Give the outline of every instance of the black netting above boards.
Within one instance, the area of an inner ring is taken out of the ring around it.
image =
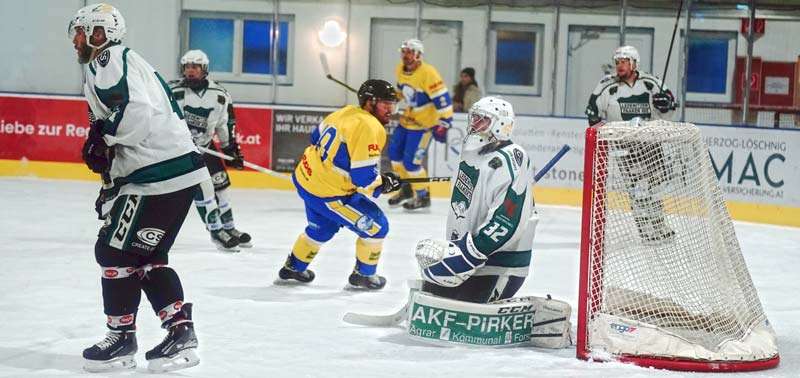
[[[560,6],[570,8],[583,8],[592,9],[614,7],[620,7],[623,2],[619,0],[421,0],[423,4],[447,7],[471,7],[491,5],[510,7],[527,7],[527,8]],[[737,9],[737,5],[747,4],[747,1],[738,0],[692,0],[692,9],[708,9],[731,10]],[[630,8],[649,9],[676,9],[681,2],[672,0],[626,0],[625,5]],[[756,9],[769,10],[796,10],[800,4],[800,0],[766,0],[754,2]],[[394,4],[405,4],[416,3],[418,0],[386,0],[386,2]]]

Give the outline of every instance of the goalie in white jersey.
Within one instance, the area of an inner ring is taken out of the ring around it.
[[[485,303],[512,297],[522,285],[528,273],[532,253],[531,248],[538,218],[532,192],[533,177],[530,159],[524,149],[510,140],[515,120],[513,109],[509,103],[496,97],[485,97],[474,104],[469,111],[468,134],[464,141],[458,170],[454,178],[446,231],[447,240],[426,239],[418,243],[416,253],[424,281],[422,290],[437,296],[463,301]]]
[[[194,353],[197,343],[192,318],[192,304],[184,302],[183,288],[177,274],[168,264],[168,253],[183,223],[199,183],[209,179],[209,174],[183,120],[182,113],[163,79],[140,55],[121,44],[126,29],[124,20],[118,9],[106,4],[93,4],[80,9],[70,21],[68,32],[83,68],[84,93],[90,108],[90,131],[82,150],[83,159],[91,170],[102,175],[104,184],[96,204],[99,217],[105,221],[94,247],[96,261],[100,265],[103,305],[109,331],[103,340],[83,351],[85,369],[92,372],[135,367],[137,313],[143,290],[168,334],[163,341],[145,354],[150,370],[158,372],[174,370],[196,365],[200,361]]]
[[[183,113],[195,144],[198,146],[216,150],[213,139],[216,135],[223,152],[235,159],[226,162],[227,165],[240,170],[244,168],[243,157],[236,139],[236,123],[231,95],[218,83],[208,78],[209,59],[202,50],[188,50],[180,60],[183,79],[169,82],[175,97]],[[228,190],[230,179],[220,158],[207,154],[203,154],[211,179],[202,183],[195,199],[195,205],[209,232],[212,240],[221,251],[237,252],[239,247],[252,248],[251,235],[236,229]]]
[[[672,118],[676,105],[673,95],[658,78],[638,70],[639,62],[639,52],[632,46],[621,46],[614,51],[613,60],[616,67],[616,75],[609,75],[603,78],[590,96],[586,110],[590,126],[601,126],[603,121],[630,121],[638,124],[638,120],[668,120]],[[637,145],[618,146],[621,152],[626,154],[621,160],[621,169],[632,204],[634,220],[641,238],[644,244],[655,245],[670,241],[676,233],[668,226],[663,211],[663,202],[658,193],[659,189],[667,180],[666,168],[663,163],[664,155],[661,147],[650,143],[641,143]]]

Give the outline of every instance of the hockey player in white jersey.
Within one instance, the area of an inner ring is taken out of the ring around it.
[[[616,49],[613,56],[613,61],[616,68],[616,75],[606,75],[598,84],[590,96],[586,110],[590,126],[603,121],[628,121],[636,117],[646,120],[663,119],[668,120],[672,118],[676,106],[672,92],[662,84],[661,80],[638,69],[640,58],[637,50],[631,46],[623,46]]]
[[[150,370],[158,372],[174,370],[196,365],[199,361],[194,351],[197,345],[192,318],[192,304],[184,301],[183,288],[176,272],[168,266],[168,253],[181,227],[199,184],[210,177],[201,156],[192,142],[180,110],[164,80],[140,55],[120,43],[126,32],[124,19],[117,9],[107,4],[94,4],[80,9],[70,21],[68,32],[83,68],[85,96],[90,108],[90,132],[82,150],[82,157],[92,171],[103,175],[104,184],[96,203],[99,218],[105,220],[95,244],[95,259],[100,266],[103,304],[109,331],[104,339],[83,351],[86,370],[93,372],[135,367],[137,311],[143,290],[168,334],[162,342],[145,354]]]
[[[202,50],[188,50],[180,60],[183,78],[169,83],[175,97],[182,111],[196,146],[217,149],[212,140],[216,136],[219,141],[222,152],[234,158],[225,164],[240,170],[244,168],[242,155],[236,139],[235,118],[231,96],[220,84],[208,78],[209,59]],[[251,236],[235,228],[229,193],[227,189],[230,185],[230,179],[220,158],[203,154],[206,164],[211,175],[211,179],[201,184],[201,189],[195,199],[195,205],[211,236],[212,241],[223,251],[236,252],[242,247],[252,247]]]
[[[463,143],[458,170],[453,179],[453,187],[446,229],[446,240],[428,239],[418,242],[416,253],[424,281],[422,290],[438,296],[462,301],[484,303],[512,297],[522,285],[528,273],[531,257],[531,248],[538,218],[532,192],[533,177],[530,159],[524,149],[510,140],[515,118],[511,103],[495,97],[483,97],[470,108],[468,118],[468,134]]]
[[[586,110],[590,126],[601,126],[603,121],[627,121],[671,119],[676,108],[674,97],[670,90],[656,77],[639,70],[639,53],[633,46],[623,46],[616,49],[613,56],[613,61],[616,67],[616,74],[607,76],[602,79],[590,96]],[[661,148],[649,143],[644,143],[637,145],[619,146],[620,152],[627,154],[621,159],[622,165],[621,170],[631,199],[634,218],[640,237],[645,244],[656,245],[669,241],[675,236],[675,232],[668,226],[663,211],[663,202],[657,194],[658,189],[667,179],[666,168],[663,163],[663,152]]]

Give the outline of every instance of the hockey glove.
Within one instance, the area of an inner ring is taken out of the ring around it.
[[[380,187],[382,193],[387,194],[385,193],[390,193],[398,190],[401,188],[401,184],[400,177],[396,174],[392,172],[386,172],[381,174],[382,183]]]
[[[100,132],[102,128],[103,122],[101,121],[96,121],[91,124],[89,134],[82,148],[82,158],[89,169],[96,173],[101,173],[107,171],[110,166],[110,160],[108,157],[108,152],[109,148],[106,144]]]
[[[440,119],[439,123],[431,128],[434,140],[440,143],[446,143],[447,139],[447,133],[451,125],[451,121],[448,119]]]
[[[430,239],[421,240],[416,247],[415,255],[418,261],[423,279],[438,286],[449,287],[455,287],[460,285],[472,276],[478,268],[482,267],[487,260],[487,256],[480,252],[475,246],[471,234],[467,233],[460,239],[447,242],[442,240]]]
[[[233,157],[233,160],[226,160],[226,165],[234,168],[238,170],[244,169],[244,159],[238,144],[236,143],[231,143],[226,147],[222,148],[222,152],[227,155]]]
[[[652,98],[653,106],[657,109],[662,113],[666,113],[670,111],[675,109],[675,105],[673,96],[669,91],[665,91],[654,94]]]

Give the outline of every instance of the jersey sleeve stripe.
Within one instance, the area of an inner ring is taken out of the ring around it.
[[[352,168],[350,169],[365,167],[372,165],[377,165],[380,161],[380,156],[376,157],[365,160],[351,162],[350,166]]]

